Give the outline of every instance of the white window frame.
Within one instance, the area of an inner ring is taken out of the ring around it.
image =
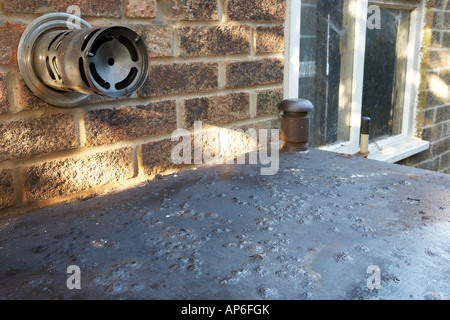
[[[430,143],[415,136],[418,128],[416,113],[420,80],[420,66],[425,25],[425,0],[420,0],[417,4],[413,4],[399,0],[388,1],[348,0],[350,4],[347,10],[351,10],[355,17],[352,56],[350,61],[352,65],[351,80],[351,91],[349,105],[344,107],[347,111],[340,110],[340,113],[345,112],[344,119],[339,120],[339,126],[346,122],[349,139],[343,142],[319,147],[321,149],[342,153],[353,154],[359,152],[364,67],[364,52],[365,44],[367,25],[367,7],[372,4],[397,8],[406,8],[411,10],[411,14],[406,73],[406,81],[402,119],[401,133],[369,144],[369,154],[368,158],[393,163],[401,160],[428,149]],[[289,10],[286,19],[286,42],[285,59],[288,63],[286,64],[284,98],[299,98],[299,74],[300,32],[301,0],[287,0]]]

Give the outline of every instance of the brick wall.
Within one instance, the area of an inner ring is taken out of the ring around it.
[[[199,120],[220,130],[238,128],[270,128],[279,126],[276,106],[283,98],[285,14],[287,0],[58,0],[0,0],[0,218],[56,203],[84,198],[120,187],[154,179],[158,174],[180,169],[170,160],[170,153],[176,142],[170,141],[171,133],[178,128],[189,129],[193,135],[193,122]],[[149,77],[141,90],[126,100],[94,97],[90,103],[74,108],[59,108],[51,106],[33,95],[23,81],[17,66],[17,48],[20,37],[28,24],[41,15],[50,12],[66,12],[68,5],[79,5],[82,18],[94,26],[125,25],[141,34],[148,48],[150,59]],[[431,42],[423,58],[427,67],[423,71],[424,86],[420,91],[418,114],[420,135],[431,144],[430,149],[400,162],[406,165],[450,173],[450,95],[448,86],[450,70],[450,0],[434,0],[434,7],[428,17],[427,34]],[[247,150],[251,143],[237,136],[233,139],[243,145],[229,147]],[[217,141],[211,136],[209,147],[202,141],[203,147],[213,149]]]
[[[421,117],[421,138],[430,142],[430,148],[423,152],[400,162],[400,164],[408,165],[430,170],[450,173],[450,91],[449,87],[450,81],[450,0],[434,0],[434,7],[429,17],[431,26],[427,31],[431,39],[430,46],[426,51],[425,57],[428,61],[427,68],[424,72],[425,74],[425,86],[419,98],[419,103],[423,104],[423,121]]]
[[[206,124],[223,128],[270,128],[278,125],[276,106],[283,97],[285,0],[35,0],[31,1],[3,0],[0,4],[0,217],[5,217],[43,206],[86,197],[126,185],[131,185],[154,178],[158,174],[180,169],[171,162],[170,153],[174,143],[170,138],[173,131],[178,128],[192,129],[193,122],[200,119]],[[150,57],[149,77],[139,92],[125,100],[96,97],[90,103],[74,108],[59,108],[51,106],[35,97],[24,83],[17,66],[17,48],[20,37],[28,24],[42,14],[53,12],[66,12],[68,5],[78,5],[81,10],[81,17],[93,26],[121,25],[130,27],[141,34],[147,45]]]

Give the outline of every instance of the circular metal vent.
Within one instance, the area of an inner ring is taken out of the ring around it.
[[[116,98],[129,96],[138,90],[147,78],[148,70],[148,54],[145,44],[137,33],[128,28],[119,26],[102,28],[93,28],[85,21],[76,17],[81,29],[68,29],[67,24],[68,19],[74,19],[74,16],[64,13],[49,13],[35,20],[27,27],[20,40],[18,51],[18,58],[19,68],[24,80],[33,93],[50,104],[63,107],[77,106],[88,101],[90,95],[101,95]]]

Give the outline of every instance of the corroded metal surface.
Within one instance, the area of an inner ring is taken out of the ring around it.
[[[344,158],[332,153],[312,149],[306,154],[280,154],[280,171],[274,176],[261,176],[257,165],[232,165],[212,166],[183,172],[121,192],[49,208],[15,218],[0,221],[0,298],[7,299],[289,299],[448,299],[450,295],[449,273],[450,179],[448,175],[359,158]],[[68,265],[78,265],[81,271],[81,289],[69,290],[66,285]],[[367,267],[379,266],[381,278],[381,289],[369,289]]]

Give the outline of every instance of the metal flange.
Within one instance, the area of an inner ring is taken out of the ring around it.
[[[29,25],[24,32],[21,37],[18,48],[18,63],[19,69],[26,84],[36,96],[52,105],[64,107],[73,107],[85,103],[89,99],[90,95],[85,93],[61,91],[43,84],[34,67],[35,44],[39,38],[47,32],[68,30],[67,22],[70,18],[76,21],[74,22],[82,28],[91,28],[91,25],[79,17],[65,13],[49,13],[38,18]]]

